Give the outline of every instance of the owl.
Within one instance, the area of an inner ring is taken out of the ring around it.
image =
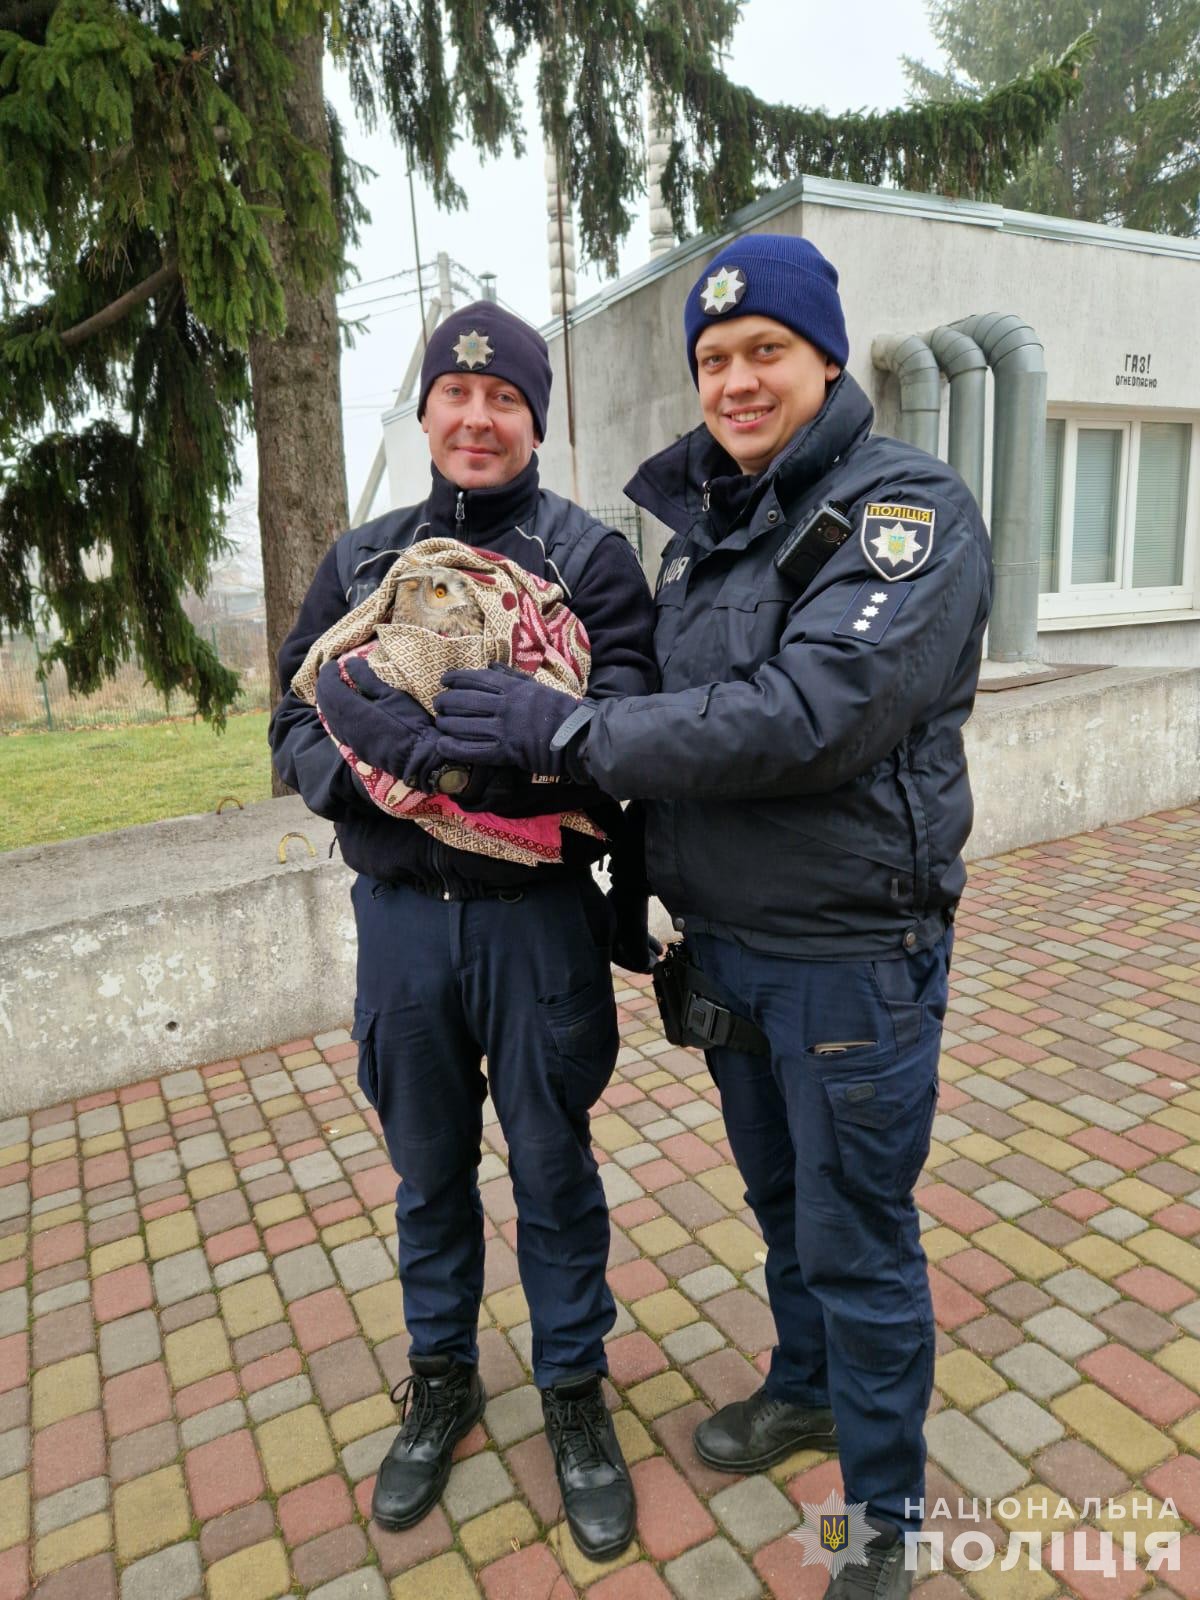
[[[391,618],[392,623],[414,625],[444,637],[459,637],[482,634],[484,625],[483,613],[467,580],[458,572],[448,568],[430,567],[419,574],[402,579],[396,589]]]

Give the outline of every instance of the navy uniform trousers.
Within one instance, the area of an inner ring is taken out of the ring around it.
[[[489,899],[448,900],[360,875],[352,891],[358,934],[358,989],[355,1018],[360,1088],[377,1111],[396,1174],[399,1270],[412,1353],[477,1362],[477,1321],[484,1281],[484,1222],[478,1182],[484,1098],[489,1089],[507,1145],[517,1217],[517,1261],[531,1316],[534,1378],[543,1388],[573,1376],[607,1370],[602,1340],[616,1318],[605,1276],[609,1243],[608,1211],[588,1133],[588,1111],[612,1075],[619,1044],[610,970],[608,907],[591,877],[511,890]]]
[[[937,1065],[947,994],[952,932],[931,949],[897,959],[818,962],[767,954],[712,935],[687,933],[692,959],[735,1012],[750,1016],[771,1042],[771,1058],[712,1048],[706,1057],[720,1093],[728,1137],[768,1247],[765,1272],[778,1338],[766,1383],[768,1391],[803,1406],[833,1407],[846,1500],[912,1532],[920,1528],[925,1462],[923,1428],[932,1385],[935,1329],[913,1189],[929,1149],[938,1086]]]

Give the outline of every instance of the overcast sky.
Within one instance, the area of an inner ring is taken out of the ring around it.
[[[924,0],[820,0],[747,0],[726,66],[731,77],[767,99],[837,111],[886,108],[905,103],[908,87],[900,59],[905,53],[932,62],[940,58],[928,28]],[[362,194],[372,219],[354,256],[360,282],[341,297],[342,313],[367,317],[366,328],[343,358],[342,379],[349,500],[353,511],[381,439],[380,417],[391,405],[421,327],[415,295],[401,293],[415,284],[413,276],[391,277],[416,263],[405,159],[381,130],[371,136],[356,125],[345,82],[327,67],[326,90],[347,127],[351,153],[378,173]],[[470,273],[495,272],[500,299],[538,326],[550,317],[543,152],[533,96],[532,64],[525,75],[528,154],[484,163],[470,147],[461,145],[451,165],[469,200],[465,210],[440,212],[427,191],[417,185],[416,210],[421,261],[431,263],[441,249]],[[248,439],[241,452],[244,479],[236,523],[250,531],[256,494],[254,444]],[[648,259],[648,221],[644,203],[620,257],[626,272]],[[581,302],[600,286],[604,276],[593,266],[579,270],[576,296]],[[375,510],[386,506],[386,480]]]

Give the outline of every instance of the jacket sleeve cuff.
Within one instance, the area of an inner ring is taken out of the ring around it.
[[[595,702],[583,699],[560,726],[551,739],[549,749],[554,752],[565,750],[590,722],[597,709]]]

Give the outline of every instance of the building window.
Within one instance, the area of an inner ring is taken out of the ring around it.
[[[1191,604],[1188,530],[1196,528],[1197,430],[1187,421],[1155,421],[1094,415],[1055,417],[1047,420],[1039,584],[1044,616],[1180,608]]]
[[[1177,586],[1183,583],[1184,558],[1191,427],[1180,423],[1142,423],[1140,430],[1140,456],[1134,530],[1133,583],[1136,587]]]

